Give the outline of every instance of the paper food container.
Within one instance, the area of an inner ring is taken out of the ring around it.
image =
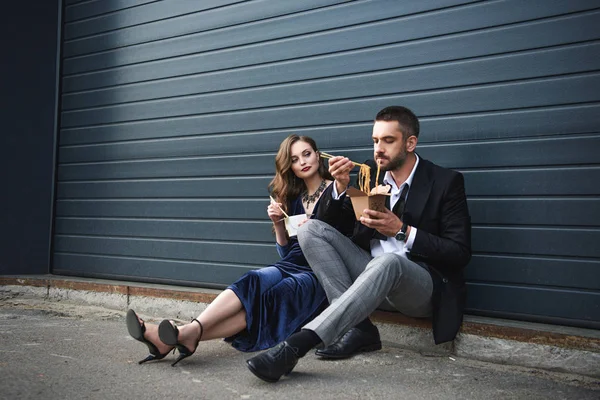
[[[367,194],[360,190],[350,186],[345,193],[350,197],[357,221],[359,220],[364,209],[368,209],[380,212],[385,212],[385,205],[386,199],[389,195],[388,192],[390,188],[386,187],[388,189],[379,189],[378,194]],[[376,189],[374,188],[372,192]]]
[[[307,214],[301,214],[297,215],[291,216],[285,218],[285,226],[288,233],[289,237],[292,237],[297,236],[297,230],[300,224],[308,218]]]

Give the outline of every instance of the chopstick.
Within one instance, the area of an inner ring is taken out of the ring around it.
[[[327,153],[321,151],[320,154],[321,157],[328,159],[334,157],[334,156]],[[352,162],[355,166],[359,166],[359,167],[364,165],[365,164],[361,164],[353,161]]]
[[[290,218],[289,217],[285,212],[277,203],[272,196],[269,196],[271,201],[272,202],[276,204],[281,211],[285,216],[286,218]]]

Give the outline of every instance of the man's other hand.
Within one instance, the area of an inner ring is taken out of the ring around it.
[[[386,208],[384,213],[368,209],[363,210],[363,214],[360,219],[360,222],[364,225],[375,230],[388,237],[394,237],[400,230],[402,226],[402,222],[393,212]]]

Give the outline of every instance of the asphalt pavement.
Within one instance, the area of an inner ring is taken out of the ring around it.
[[[239,352],[220,340],[201,342],[197,352],[174,367],[169,366],[176,356],[171,354],[164,360],[138,365],[137,361],[147,356],[147,347],[128,336],[123,312],[99,308],[59,303],[0,300],[0,398],[9,399],[300,399],[544,399],[600,399],[600,380],[586,377],[511,366],[493,364],[439,355],[425,355],[384,344],[383,350],[340,361],[322,361],[311,353],[301,360],[290,376],[274,384],[263,382],[250,373],[244,361],[253,355]]]

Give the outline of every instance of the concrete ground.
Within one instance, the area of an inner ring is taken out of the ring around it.
[[[176,357],[170,354],[166,360],[140,365],[136,362],[147,354],[146,347],[128,336],[124,320],[124,312],[64,302],[49,302],[33,299],[2,299],[0,303],[0,397],[8,399],[167,399],[344,399],[348,398],[435,399],[600,399],[600,380],[584,376],[554,373],[535,369],[494,364],[443,355],[424,355],[388,345],[381,351],[342,361],[323,361],[311,354],[301,360],[290,376],[275,384],[265,383],[250,373],[244,363],[250,355],[238,352],[222,341],[202,342],[196,354],[172,368],[168,362]],[[141,315],[151,321],[151,316]]]

